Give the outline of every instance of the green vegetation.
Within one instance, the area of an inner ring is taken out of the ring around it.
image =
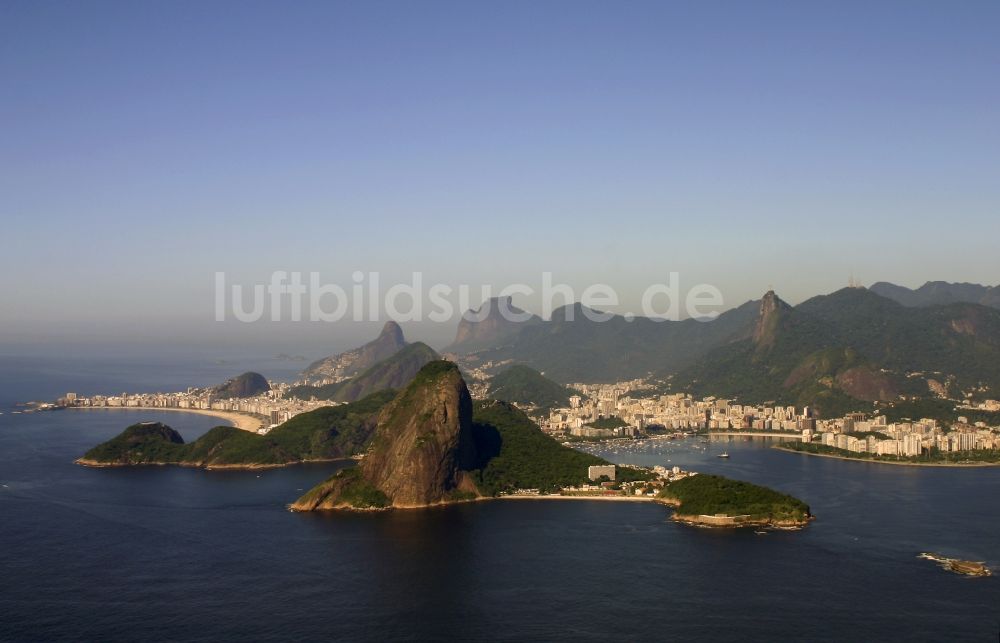
[[[162,424],[139,424],[128,427],[122,434],[88,451],[81,459],[87,463],[110,464],[182,464],[194,466],[244,466],[277,465],[304,461],[343,458],[362,452],[374,431],[376,414],[392,397],[392,391],[381,391],[355,403],[333,407],[324,407],[297,416],[262,436],[228,426],[215,427],[190,444],[185,444],[178,433]]]
[[[493,377],[489,389],[489,394],[495,399],[522,405],[532,405],[542,410],[569,406],[569,396],[575,392],[547,378],[536,370],[524,365],[515,365]]]
[[[385,494],[366,479],[358,467],[354,466],[346,469],[342,469],[310,490],[299,499],[296,503],[306,503],[318,501],[335,489],[338,501],[349,507],[361,510],[384,509],[391,506],[391,501]]]
[[[793,442],[780,445],[783,449],[813,454],[828,455],[850,459],[864,460],[876,462],[890,462],[920,464],[975,464],[1000,463],[1000,450],[982,450],[947,452],[943,452],[935,448],[928,449],[919,456],[906,456],[878,455],[871,453],[858,453],[818,443],[797,443]]]
[[[985,422],[991,426],[1000,425],[1000,412],[992,412],[983,410],[958,408],[956,401],[937,399],[920,399],[914,400],[901,401],[882,406],[880,410],[881,414],[886,416],[889,422],[914,421],[924,418],[934,419],[947,425],[954,424],[959,416],[965,417],[971,422]]]
[[[589,466],[609,463],[601,458],[565,447],[546,435],[521,411],[509,404],[497,401],[475,402],[473,420],[477,451],[480,455],[480,468],[472,473],[478,487],[484,495],[497,495],[502,492],[530,488],[551,493],[567,486],[574,486],[589,482],[587,475]]]
[[[223,384],[218,386],[213,389],[214,394],[218,397],[223,398],[242,398],[253,397],[270,390],[270,386],[267,380],[261,374],[254,372],[247,372],[229,380]]]
[[[864,431],[862,432],[848,432],[846,435],[860,439],[866,439],[869,437],[874,437],[879,440],[887,440],[892,439],[892,437],[884,433],[877,431]]]
[[[169,426],[156,422],[133,424],[116,437],[92,449],[85,454],[84,459],[100,462],[142,463],[177,460],[185,451],[186,447],[181,436]]]
[[[794,521],[804,521],[810,516],[809,506],[794,497],[760,486],[715,475],[699,474],[667,484],[658,497],[666,499],[674,499],[680,503],[679,515],[691,516],[725,514],[731,516],[749,515],[753,520]]]
[[[290,389],[288,396],[306,400],[312,399],[345,402],[352,402],[377,392],[403,388],[414,378],[424,365],[440,358],[435,351],[421,341],[406,346],[388,358],[377,363],[350,379],[323,386],[297,386]]]
[[[744,336],[752,329],[758,305],[751,303],[725,312],[709,324],[691,318],[681,321],[655,321],[641,316],[630,320],[618,314],[602,322],[589,319],[580,303],[554,310],[550,320],[523,325],[494,348],[478,353],[483,361],[510,361],[535,368],[556,382],[604,382],[643,377],[661,369],[674,371],[694,363],[712,349]]]
[[[655,398],[671,393],[671,387],[667,382],[661,381],[654,381],[651,388],[632,390],[627,393],[627,397],[634,400]]]
[[[608,417],[602,417],[585,425],[586,426],[598,429],[604,429],[611,430],[622,427],[628,426],[628,423],[616,416],[610,416]]]
[[[390,502],[387,496],[363,477],[357,467],[351,467],[336,474],[344,480],[340,498],[354,509],[375,509],[388,507]]]
[[[693,393],[735,398],[754,404],[772,400],[782,404],[809,405],[819,409],[823,417],[836,417],[850,411],[871,410],[873,400],[894,400],[902,393],[928,395],[927,381],[924,377],[906,378],[905,373],[952,373],[962,387],[982,383],[995,387],[1000,384],[1000,311],[964,304],[911,310],[866,290],[848,288],[825,296],[815,297],[793,308],[774,298],[752,337],[713,350],[707,357],[675,377],[675,385]],[[945,380],[945,376],[935,374],[934,379]]]

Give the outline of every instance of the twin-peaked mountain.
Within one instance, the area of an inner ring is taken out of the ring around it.
[[[524,328],[540,324],[541,319],[514,306],[510,297],[492,298],[483,303],[480,308],[468,311],[460,320],[454,341],[445,352],[468,353],[503,345],[512,339]]]
[[[320,359],[308,366],[303,372],[303,376],[310,379],[340,379],[355,376],[378,363],[392,356],[404,348],[407,344],[404,338],[402,330],[396,322],[388,321],[377,338],[356,349]]]

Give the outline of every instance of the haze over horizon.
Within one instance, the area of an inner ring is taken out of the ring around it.
[[[866,285],[885,280],[914,288],[930,280],[997,284],[996,240],[1000,231],[1000,160],[998,4],[843,3],[828,6],[776,3],[691,5],[570,3],[471,5],[460,3],[301,3],[285,8],[246,4],[10,2],[0,7],[0,120],[0,210],[6,243],[0,259],[0,285],[8,295],[0,313],[0,353],[70,346],[218,344],[297,353],[348,348],[381,324],[218,324],[213,321],[214,274],[223,270],[234,284],[266,283],[272,271],[316,272],[347,287],[354,271],[378,271],[387,286],[422,271],[425,284],[537,284],[542,271],[580,291],[592,283],[610,283],[620,294],[622,311],[635,310],[643,289],[678,271],[684,291],[701,282],[719,287],[727,309],[760,297],[770,286],[790,304],[844,287],[852,274]],[[456,321],[443,325],[404,325],[407,335],[442,347],[453,335]]]

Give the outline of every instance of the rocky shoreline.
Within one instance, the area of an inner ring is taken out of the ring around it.
[[[360,508],[344,505],[319,509],[323,511],[382,512],[398,509],[406,510],[435,508],[453,505],[489,501],[517,500],[582,501],[644,503],[664,505],[674,510],[670,520],[687,525],[703,528],[718,529],[760,528],[790,531],[797,531],[808,525],[816,516],[811,516],[803,521],[744,518],[740,516],[702,516],[681,514],[678,510],[681,503],[673,499],[618,495],[523,494],[510,494],[499,496],[485,496],[453,500],[446,500],[424,505],[384,507],[368,507]],[[287,507],[292,513],[315,512],[316,508],[290,503]]]
[[[776,520],[769,518],[754,518],[748,515],[730,515],[726,514],[706,515],[683,514],[680,510],[682,504],[677,498],[656,498],[655,501],[673,508],[674,512],[671,520],[692,526],[706,528],[732,529],[737,528],[764,528],[784,530],[798,530],[803,528],[816,518],[810,515],[803,520]]]
[[[199,462],[143,462],[139,463],[119,462],[104,462],[79,458],[73,461],[78,465],[93,468],[115,468],[157,466],[165,467],[174,466],[207,470],[232,470],[237,471],[242,470],[246,471],[274,469],[297,465],[306,464],[326,463],[346,461],[354,461],[354,458],[337,458],[321,459],[299,460],[291,462],[268,464],[253,463],[249,464],[206,464]]]

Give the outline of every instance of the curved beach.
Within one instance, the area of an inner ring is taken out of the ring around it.
[[[65,409],[96,410],[121,410],[158,412],[162,411],[171,412],[180,412],[204,415],[219,418],[234,427],[242,430],[255,433],[262,426],[262,420],[256,417],[238,412],[215,410],[193,409],[170,407],[132,407],[110,406],[97,407],[77,406],[69,406]]]

